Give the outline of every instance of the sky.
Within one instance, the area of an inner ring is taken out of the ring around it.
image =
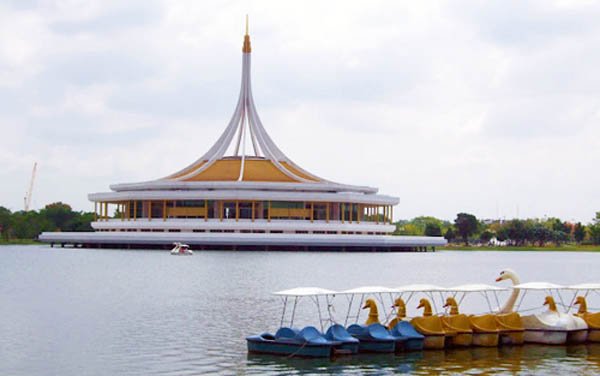
[[[44,1],[11,0],[0,2],[0,206],[21,211],[35,161],[39,164],[32,196],[34,210],[54,201],[68,202],[75,210],[94,210],[87,193],[109,191],[109,184],[152,180],[180,170],[206,152],[227,125],[239,92],[245,14],[250,15],[253,93],[257,108],[267,132],[287,155],[305,169],[335,182],[378,187],[381,193],[401,198],[394,219],[428,215],[451,220],[460,212],[470,212],[481,218],[528,218],[559,217],[565,220],[589,222],[600,209],[600,26],[600,2],[594,1],[295,1]]]

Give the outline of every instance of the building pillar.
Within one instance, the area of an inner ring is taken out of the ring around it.
[[[239,220],[239,202],[237,199],[235,202],[235,208],[236,212],[235,217],[236,222],[240,221]]]
[[[167,213],[167,209],[166,200],[163,200],[163,221],[166,221]]]
[[[251,221],[254,222],[255,218],[255,201],[252,201],[251,204],[251,213],[252,211],[251,217]]]
[[[310,205],[311,211],[310,216],[310,220],[312,224],[314,220],[314,202],[311,202]]]
[[[148,221],[151,221],[152,219],[152,202],[151,200],[147,202],[147,213]]]
[[[133,212],[134,216],[134,221],[138,220],[137,219],[137,200],[134,200],[133,202],[134,208]]]
[[[268,204],[268,208],[267,212],[268,216],[268,222],[271,222],[271,202],[269,199]]]
[[[330,205],[331,205],[328,201],[326,204],[326,223],[329,223],[330,215]]]
[[[208,200],[205,199],[204,206],[205,211],[204,216],[205,223],[207,221],[208,217]]]

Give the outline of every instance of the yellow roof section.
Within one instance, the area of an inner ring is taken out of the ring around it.
[[[287,182],[301,182],[290,177],[280,170],[272,161],[265,159],[246,159],[244,162],[244,172],[242,181]],[[221,159],[216,161],[209,167],[205,170],[197,174],[182,180],[185,181],[237,181],[240,175],[241,161],[240,157],[233,159]],[[314,178],[302,173],[285,162],[281,162],[282,166],[290,172],[305,179],[315,181]]]

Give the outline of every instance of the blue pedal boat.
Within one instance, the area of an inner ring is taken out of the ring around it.
[[[247,342],[248,352],[253,353],[258,353],[280,355],[303,357],[331,357],[334,345],[339,343],[327,340],[317,329],[311,326],[308,326],[300,331],[286,327],[279,328],[274,336],[269,333],[264,333],[247,337]]]
[[[334,345],[334,354],[354,354],[358,353],[359,349],[359,340],[350,335],[346,329],[342,325],[334,324],[328,328],[325,334],[325,338],[330,341],[338,343],[337,345]]]
[[[403,339],[403,351],[419,351],[423,349],[424,341],[424,336],[416,331],[410,322],[404,321],[400,321],[395,327],[390,330],[390,334],[395,338],[402,337]]]
[[[373,352],[386,353],[395,352],[396,338],[392,336],[384,326],[380,324],[372,324],[368,326],[356,324],[348,326],[347,330],[351,335],[359,340],[359,352]]]

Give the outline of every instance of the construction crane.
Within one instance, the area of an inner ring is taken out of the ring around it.
[[[28,191],[27,190],[26,195],[24,198],[24,210],[28,212],[31,204],[32,194],[36,174],[37,166],[37,162],[34,162],[31,178]]]

